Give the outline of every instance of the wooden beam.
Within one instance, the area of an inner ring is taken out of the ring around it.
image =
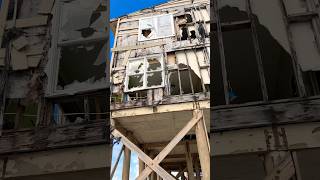
[[[185,143],[185,147],[186,153],[185,151],[187,165],[188,175],[188,179],[191,180],[195,180],[194,175],[193,163],[192,158],[190,151],[190,148],[189,143],[187,140]]]
[[[197,124],[195,130],[196,134],[197,144],[199,156],[201,167],[202,172],[203,176],[203,179],[210,179],[210,153],[207,140],[207,133],[209,132],[206,132],[204,124],[202,118]]]
[[[112,134],[113,136],[121,138],[121,142],[128,148],[132,151],[133,151],[137,153],[139,158],[144,161],[147,165],[164,179],[173,180],[174,180],[170,174],[166,172],[163,168],[159,166],[159,164],[153,162],[153,160],[147,155],[137,146],[133,143],[120,132],[118,130],[114,129],[112,132]]]
[[[0,155],[11,153],[29,152],[63,148],[80,146],[94,144],[109,144],[111,139],[107,136],[109,128],[105,120],[101,121],[90,121],[85,123],[75,124],[71,124],[66,126],[54,127],[42,127],[31,129],[14,130],[10,131],[4,131],[0,139]]]
[[[138,49],[151,48],[149,47],[161,46],[167,43],[163,41],[159,41],[161,42],[151,43],[138,45],[130,46],[122,47],[118,47],[112,48],[112,52],[126,51]]]
[[[159,164],[170,152],[181,140],[203,117],[203,112],[199,110],[194,110],[194,115],[193,117],[184,127],[170,142],[157,156],[154,160],[154,163]],[[148,166],[141,174],[137,179],[140,180],[146,179],[147,177],[152,171]]]
[[[214,117],[211,124],[211,132],[217,132],[237,129],[253,127],[266,126],[274,124],[289,124],[303,122],[308,122],[319,121],[318,117],[320,116],[320,97],[312,97],[310,98],[301,98],[276,101],[266,104],[262,103],[242,105],[241,106],[219,107],[214,107],[211,113],[211,117]]]
[[[124,149],[123,167],[122,174],[122,180],[129,180],[130,176],[130,167],[131,157],[131,153],[130,148],[129,150],[126,146]]]

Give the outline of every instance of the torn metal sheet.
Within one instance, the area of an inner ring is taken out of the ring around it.
[[[26,54],[24,53],[19,52],[19,51],[14,48],[12,48],[11,53],[11,64],[12,68],[14,71],[17,70],[23,70],[28,69],[27,58]]]
[[[307,22],[303,23],[295,23],[290,25],[290,27],[292,31],[292,38],[296,52],[297,58],[300,65],[303,71],[319,71],[320,69],[320,57],[319,50],[317,46],[316,41],[312,27],[310,22]]]

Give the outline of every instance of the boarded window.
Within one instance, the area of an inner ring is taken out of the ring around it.
[[[138,39],[139,41],[143,41],[155,39],[168,37],[176,35],[175,34],[174,30],[173,15],[171,14],[167,14],[165,15],[161,15],[143,18],[139,19],[139,32]]]

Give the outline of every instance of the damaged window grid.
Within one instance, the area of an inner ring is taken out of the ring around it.
[[[154,88],[158,88],[164,86],[164,79],[163,56],[159,55],[155,55],[157,56],[148,56],[141,58],[130,59],[128,62],[128,66],[126,74],[126,92],[131,92],[133,91]]]
[[[177,28],[178,40],[182,41],[187,40],[192,40],[196,39],[200,40],[200,41],[209,36],[210,28],[210,16],[208,11],[205,6],[197,6],[199,7],[188,8],[185,13],[179,14],[175,16],[175,23]]]
[[[59,3],[55,13],[58,18],[54,19],[54,23],[59,27],[54,35],[57,39],[56,46],[51,49],[54,55],[51,62],[55,68],[49,70],[49,73],[52,78],[50,78],[52,86],[48,88],[49,94],[59,94],[67,92],[75,93],[82,91],[88,91],[92,89],[106,88],[107,84],[106,74],[107,64],[107,44],[108,38],[106,18],[107,12],[105,1],[99,0],[88,1],[82,0],[75,0],[71,1],[63,1]]]
[[[308,80],[313,73],[302,71],[310,71],[311,65],[315,70],[317,65],[314,63],[319,53],[315,49],[316,41],[319,31],[311,31],[311,25],[316,30],[318,25],[313,24],[315,16],[312,14],[312,10],[308,12],[305,10],[306,5],[304,1],[282,1],[289,14],[287,19],[284,18],[285,14],[276,0],[259,2],[243,0],[235,1],[221,1],[214,1],[214,11],[216,19],[212,25],[213,34],[212,39],[213,62],[216,67],[223,67],[214,71],[214,82],[217,89],[213,95],[215,100],[215,105],[234,104],[292,98],[309,94],[315,94],[317,88],[316,75],[311,82]],[[301,57],[302,51],[310,50]],[[249,73],[250,79],[242,75]],[[305,26],[305,22],[310,22],[309,27]],[[301,44],[310,48],[301,48]],[[238,68],[241,64],[246,69]],[[305,36],[300,33],[309,34]],[[285,23],[289,23],[288,28]],[[223,99],[220,94],[224,94]],[[249,46],[242,46],[246,44]]]

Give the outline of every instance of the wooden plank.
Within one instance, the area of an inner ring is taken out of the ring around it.
[[[103,168],[110,167],[111,163],[111,159],[108,156],[111,150],[110,146],[105,144],[106,145],[98,145],[78,147],[45,151],[28,153],[18,154],[14,154],[7,156],[8,160],[4,179],[18,177],[24,179],[23,177],[28,176],[34,176],[38,175],[59,173],[80,171],[99,168]]]
[[[149,47],[161,46],[167,43],[168,42],[160,41],[159,42],[149,43],[147,43],[139,45],[130,46],[122,47],[118,47],[112,48],[112,52],[125,51],[138,49],[151,48]]]
[[[195,180],[194,175],[193,163],[191,154],[190,149],[189,143],[190,142],[186,141],[185,146],[185,153],[187,165],[188,175],[188,179],[193,180]]]
[[[42,0],[40,5],[39,7],[38,14],[50,14],[52,10],[55,0]]]
[[[47,25],[48,21],[48,16],[40,16],[40,15],[35,17],[22,19],[17,19],[15,25],[13,23],[15,22],[11,21],[7,21],[7,26],[6,28],[16,27],[17,28],[27,28],[31,27]]]
[[[29,67],[33,68],[38,67],[39,64],[41,60],[42,56],[43,55],[36,55],[34,56],[27,56],[27,63],[28,67]]]
[[[198,110],[195,110],[194,112],[194,116],[184,127],[170,142],[156,157],[154,160],[154,163],[160,163],[171,151],[182,139],[203,117],[203,112]],[[138,180],[142,180],[147,178],[147,177],[152,171],[149,167],[145,167],[147,168],[141,173],[137,179]]]
[[[72,124],[67,126],[55,127],[42,127],[33,129],[29,129],[14,131],[4,131],[0,139],[0,155],[5,154],[11,153],[30,152],[37,151],[70,147],[87,145],[92,144],[106,144],[110,142],[108,134],[108,127],[105,121],[90,121],[85,123],[77,124]]]
[[[12,43],[14,47],[18,50],[20,50],[26,46],[28,45],[28,41],[25,36],[20,36],[19,38],[15,39]]]
[[[122,180],[129,180],[130,174],[130,168],[131,154],[131,150],[126,147],[124,149],[124,155],[123,162],[122,167],[123,165],[122,174]]]
[[[11,50],[11,62],[12,70],[16,71],[17,70],[23,70],[28,69],[27,58],[26,54],[22,53],[18,51],[13,47]]]
[[[197,124],[195,130],[196,135],[197,145],[199,156],[201,167],[203,179],[210,179],[210,152],[207,140],[207,136],[206,138],[208,132],[205,130],[205,126],[203,122],[203,119],[201,119]]]
[[[117,130],[115,128],[112,132],[112,133],[115,137],[119,137],[121,138],[121,142],[132,151],[136,152],[137,153],[139,158],[142,160],[151,168],[158,174],[163,178],[166,179],[170,180],[174,180],[174,178],[166,172],[163,168],[159,166],[159,164],[153,162],[153,160],[148,156],[138,147],[133,143]]]
[[[320,116],[320,100],[318,96],[314,98],[308,98],[293,100],[282,102],[278,102],[266,104],[251,105],[239,107],[224,108],[212,110],[211,115],[212,119],[211,126],[211,131],[215,132],[236,129],[261,126],[267,126],[273,124],[283,124],[303,122],[309,122],[318,121]]]
[[[1,7],[0,12],[0,44],[2,44],[3,36],[5,29],[6,21],[8,13],[9,5],[10,0],[2,0],[2,3],[0,7]]]

